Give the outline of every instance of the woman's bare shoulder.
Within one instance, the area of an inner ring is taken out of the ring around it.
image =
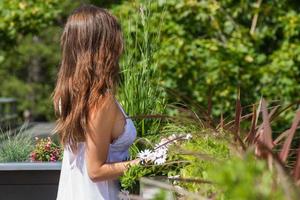
[[[101,120],[102,119],[107,119],[103,121],[111,120],[109,121],[114,120],[118,111],[118,106],[114,95],[110,93],[105,93],[99,101],[97,105],[95,107],[91,109],[90,116],[92,121],[96,120],[97,121]]]

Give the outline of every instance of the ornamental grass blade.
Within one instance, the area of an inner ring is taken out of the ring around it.
[[[272,149],[273,147],[272,132],[271,128],[269,115],[267,109],[267,104],[265,100],[263,98],[262,101],[262,108],[263,124],[263,128],[262,141],[268,148]]]
[[[269,115],[270,122],[272,122],[271,118],[272,120],[272,118],[281,106],[279,105],[275,106],[274,107],[270,112]]]
[[[172,119],[176,117],[166,115],[164,114],[137,114],[139,115],[129,116],[125,118],[128,119],[126,118],[135,119],[162,119],[160,120]]]
[[[199,102],[198,102],[192,98],[176,90],[175,90],[168,88],[166,90],[168,94],[176,99],[177,99],[189,105],[194,108],[203,115],[204,115],[205,118],[212,121],[212,120],[208,112],[207,113],[207,109],[200,105]]]
[[[246,137],[245,141],[249,142],[247,143],[249,144],[253,144],[255,138],[256,130],[255,132],[256,128],[256,121],[257,117],[256,113],[257,113],[255,104],[253,104],[253,110],[251,124],[250,130],[247,136]]]
[[[236,103],[235,118],[234,125],[234,129],[233,134],[234,132],[234,138],[235,142],[238,141],[241,146],[243,150],[246,150],[246,146],[240,136],[240,128],[241,118],[242,108],[240,98],[240,91],[238,88],[238,91]]]
[[[221,130],[225,129],[224,128],[224,121],[223,112],[221,112],[220,125]]]
[[[236,101],[235,114],[234,131],[234,136],[236,142],[240,136],[240,129],[241,115],[242,109],[240,99],[240,92],[238,89],[237,99]]]
[[[293,121],[291,128],[289,129],[289,133],[284,143],[281,151],[279,156],[282,161],[285,162],[288,156],[290,149],[291,143],[293,139],[295,133],[300,120],[300,108],[296,113],[296,114]]]
[[[261,103],[261,108],[263,120],[263,123],[261,127],[259,128],[258,133],[258,140],[256,148],[256,154],[261,157],[268,157],[269,153],[267,151],[266,152],[264,147],[263,149],[261,144],[262,144],[270,149],[272,149],[274,145],[273,144],[272,136],[272,132],[270,124],[269,113],[268,115],[267,105],[266,101],[262,98]]]
[[[262,102],[265,101],[262,97],[258,105],[258,108],[255,110],[253,110],[253,115],[255,112],[255,120],[254,125],[252,120],[251,129],[253,128],[255,129],[251,131],[253,131],[257,130],[257,131],[253,133],[253,139],[252,144],[255,143],[256,140],[259,139],[260,135],[263,132],[264,128],[264,122],[261,123],[263,124],[257,125],[260,113],[262,112]],[[270,112],[268,115],[269,119],[269,126],[271,126],[271,119],[272,117],[276,112],[280,106],[275,106]],[[255,106],[255,105],[256,104],[252,105]],[[267,109],[267,104],[266,107]],[[252,127],[253,126],[255,127]]]
[[[210,120],[212,117],[212,91],[210,90],[207,101],[208,101],[208,104],[207,113],[209,117]]]
[[[280,143],[281,141],[282,140],[288,136],[290,131],[290,129],[286,130],[279,135],[274,141],[274,143],[273,141],[274,145],[276,145]]]
[[[283,108],[278,111],[279,112],[274,113],[270,119],[270,121],[274,121],[279,115],[293,107],[295,105],[296,105],[300,104],[300,100],[296,100],[298,101],[295,101]]]
[[[255,124],[257,127],[259,117],[261,110],[262,102],[263,98],[261,97],[257,110],[256,115],[256,119]]]
[[[235,124],[235,120],[235,119],[228,122],[225,124],[224,125],[224,129],[233,130],[234,130],[234,124],[235,126],[234,122]],[[251,113],[241,116],[240,121],[241,122],[248,119],[252,117],[252,113]],[[224,122],[226,121],[225,119]]]
[[[168,177],[168,180],[183,182],[191,183],[200,184],[213,184],[213,182],[209,180],[194,178],[189,178],[173,177]],[[164,178],[163,176],[162,178]]]
[[[300,149],[299,147],[297,154],[297,159],[296,164],[294,168],[293,173],[294,178],[296,181],[300,180]]]

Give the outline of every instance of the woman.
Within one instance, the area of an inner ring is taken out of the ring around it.
[[[77,9],[69,16],[61,38],[62,60],[54,93],[54,105],[58,118],[56,130],[64,147],[64,153],[57,200],[111,200],[118,199],[119,185],[117,178],[131,165],[137,164],[139,160],[128,161],[128,149],[136,137],[136,130],[132,121],[126,115],[119,103],[115,98],[116,88],[119,78],[119,72],[118,61],[123,49],[123,43],[121,30],[116,18],[105,10],[88,4]]]

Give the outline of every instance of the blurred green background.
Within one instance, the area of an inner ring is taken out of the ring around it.
[[[300,86],[300,2],[291,0],[269,0],[263,1],[243,0],[239,1],[229,0],[205,0],[201,1],[191,0],[158,0],[150,7],[147,33],[154,49],[152,57],[159,71],[159,77],[151,77],[167,92],[167,102],[181,101],[175,93],[194,99],[205,107],[212,104],[212,112],[215,116],[219,116],[221,112],[229,114],[234,106],[238,88],[240,88],[242,104],[247,105],[258,101],[262,95],[269,100],[277,100],[282,104],[287,104],[298,99]],[[60,59],[60,53],[59,40],[65,20],[72,10],[82,4],[91,3],[108,9],[118,17],[126,36],[142,27],[143,20],[135,21],[135,27],[128,27],[129,22],[139,17],[139,13],[144,11],[138,6],[143,0],[128,1],[48,0],[0,0],[0,97],[14,97],[18,99],[18,111],[20,115],[26,110],[31,111],[34,121],[46,121],[55,119],[50,96],[53,90]],[[126,51],[136,51],[127,36],[126,41]],[[159,31],[159,40],[152,40],[150,36],[155,34]]]

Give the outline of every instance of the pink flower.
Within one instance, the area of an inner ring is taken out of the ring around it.
[[[31,155],[31,160],[33,160],[34,161],[36,157],[36,153],[34,152],[32,152]]]
[[[50,161],[55,162],[56,160],[56,159],[53,155],[51,158],[50,156]]]
[[[45,146],[46,151],[47,150],[50,150],[50,144],[48,142]]]

